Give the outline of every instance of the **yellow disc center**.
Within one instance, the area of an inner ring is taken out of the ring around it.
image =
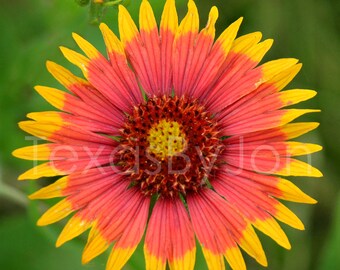
[[[149,131],[148,139],[150,152],[155,154],[163,159],[166,157],[173,156],[177,154],[182,152],[186,147],[186,141],[185,134],[181,130],[181,125],[175,121],[162,120],[154,125]]]

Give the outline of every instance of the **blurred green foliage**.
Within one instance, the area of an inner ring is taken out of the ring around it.
[[[0,268],[8,270],[26,269],[31,270],[62,269],[66,270],[89,269],[104,269],[106,256],[102,256],[87,266],[80,265],[81,250],[85,242],[85,238],[79,238],[58,249],[53,244],[62,228],[60,224],[38,229],[35,223],[45,204],[27,201],[26,195],[38,188],[38,184],[16,181],[17,176],[25,169],[31,167],[31,163],[15,159],[10,155],[13,149],[29,144],[25,139],[25,134],[17,128],[17,122],[25,119],[25,114],[34,111],[52,110],[51,106],[35,93],[33,86],[39,84],[60,87],[44,68],[47,58],[78,72],[62,58],[57,46],[61,45],[77,48],[71,38],[71,32],[78,32],[104,52],[104,46],[97,26],[88,24],[92,18],[87,7],[83,8],[69,0],[18,0],[16,1],[0,1],[0,26],[1,31],[0,54],[0,228]],[[340,114],[339,110],[340,98],[340,20],[340,2],[336,0],[228,0],[196,0],[202,18],[201,25],[204,26],[210,6],[215,5],[219,8],[220,17],[217,26],[217,34],[241,15],[245,17],[240,34],[261,30],[265,38],[274,38],[275,43],[265,60],[283,57],[297,57],[305,66],[290,87],[318,89],[318,96],[314,100],[304,103],[303,107],[321,108],[323,113],[306,117],[306,119],[321,122],[320,128],[302,139],[324,145],[324,151],[313,156],[313,165],[321,168],[325,175],[324,180],[298,178],[293,181],[320,202],[314,206],[307,206],[287,203],[305,223],[307,231],[299,232],[287,227],[283,226],[291,241],[293,249],[288,252],[279,247],[268,238],[260,234],[269,262],[268,269],[283,270],[319,270],[340,269],[340,195],[339,191],[340,159]],[[117,34],[117,7],[105,8],[102,18]],[[143,253],[141,245],[125,269],[144,269]],[[136,22],[140,1],[132,0],[128,8]],[[156,15],[159,19],[165,0],[151,0]],[[206,269],[202,255],[199,250],[196,266],[197,270]],[[186,12],[185,1],[179,0],[177,5],[181,19]],[[263,269],[247,257],[248,269]]]

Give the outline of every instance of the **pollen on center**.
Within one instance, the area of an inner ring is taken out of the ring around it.
[[[185,134],[181,131],[181,126],[178,122],[174,121],[168,121],[163,119],[151,127],[149,131],[148,137],[149,147],[149,151],[153,153],[159,157],[163,159],[167,157],[171,157],[186,150],[187,144]]]

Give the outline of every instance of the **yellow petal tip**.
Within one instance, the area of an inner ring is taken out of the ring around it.
[[[101,22],[99,26],[100,29],[104,29],[108,28],[107,24],[106,24],[102,22]]]
[[[26,177],[25,173],[24,173],[20,175],[19,175],[17,179],[18,180],[20,181],[30,179]]]
[[[51,67],[51,66],[55,65],[55,62],[51,61],[52,60],[47,60],[46,63],[45,62],[47,68]]]
[[[72,37],[75,39],[80,37],[80,35],[74,32],[72,32]]]
[[[65,243],[58,240],[60,239],[58,239],[55,244],[56,249],[57,248],[61,247],[61,246]]]
[[[46,211],[39,219],[37,222],[38,227],[39,226],[44,226],[57,222],[62,219],[64,218],[74,211],[72,207],[72,204],[66,199],[64,199],[59,202]]]
[[[86,264],[99,255],[105,251],[109,247],[109,243],[100,232],[94,225],[91,230],[89,234],[88,241],[83,252],[82,257],[82,264]]]
[[[13,156],[19,158],[21,158],[21,153],[20,149],[17,149],[11,152],[12,157]]]

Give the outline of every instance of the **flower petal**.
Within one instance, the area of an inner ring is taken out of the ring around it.
[[[80,36],[74,33],[73,32],[73,37],[79,46],[84,52],[90,60],[89,67],[88,66],[89,72],[89,81],[96,87],[95,81],[97,77],[96,73],[102,72],[101,77],[108,77],[107,83],[118,88],[123,95],[118,95],[125,102],[129,102],[140,103],[142,100],[142,96],[137,83],[134,76],[132,75],[132,71],[128,68],[127,64],[124,58],[119,61],[120,66],[115,62],[110,65],[106,58],[103,57],[96,48]],[[123,99],[124,95],[131,98],[129,99]],[[108,31],[106,31],[106,36],[110,35]],[[112,88],[110,92],[115,91],[113,90],[117,88]],[[91,74],[94,76],[92,81],[91,78]],[[122,68],[124,72],[120,72]],[[111,58],[112,60],[112,53]],[[97,89],[101,90],[100,88]]]
[[[201,94],[195,94],[195,85],[200,83],[201,77],[205,77],[206,74],[210,74],[208,69],[213,67],[207,67],[206,63],[212,63],[207,59],[212,52],[211,51],[214,40],[215,34],[215,25],[218,15],[218,11],[216,7],[212,7],[210,11],[208,21],[206,26],[197,36],[195,41],[188,50],[193,51],[192,55],[189,55],[186,63],[186,69],[182,71],[185,71],[184,79],[178,87],[179,90],[187,92],[187,95],[190,95],[197,99]],[[177,53],[183,49],[179,46],[175,53]],[[206,83],[210,83],[211,82],[203,81]]]
[[[172,88],[172,54],[173,44],[177,30],[178,26],[178,18],[176,9],[175,4],[175,0],[167,0],[165,4],[164,9],[162,15],[160,26],[161,45],[161,78],[162,80],[161,85],[161,89],[163,94],[171,94]]]
[[[106,250],[111,242],[116,242],[107,265],[108,269],[119,269],[129,258],[138,244],[143,234],[146,223],[150,199],[142,195],[135,187],[122,192],[114,194],[114,198],[112,193],[105,205],[105,209],[101,209],[96,219],[96,223],[92,228],[83,255],[83,262],[86,263]],[[125,257],[116,257],[120,255]]]
[[[122,7],[120,7],[119,15],[119,19],[122,25],[120,28],[121,38],[123,42],[126,53],[131,64],[136,73],[142,88],[147,94],[152,95],[162,93],[161,84],[162,69],[166,67],[161,67],[161,58],[160,39],[155,18],[151,6],[147,0],[143,0],[140,9],[140,34],[138,31],[133,21],[127,11]]]
[[[249,41],[245,39],[249,44],[242,44],[240,51],[234,51],[233,46],[227,57],[222,64],[215,82],[211,85],[211,89],[203,93],[202,100],[204,100],[209,108],[214,111],[218,112],[229,106],[244,96],[256,89],[256,88],[261,80],[262,72],[258,69],[254,69],[271,45],[272,41],[271,40],[267,40],[258,44],[257,43],[261,35],[255,33],[253,38]],[[235,22],[235,27],[238,26],[241,20]],[[241,48],[243,47],[244,51]]]
[[[258,174],[252,171],[242,170],[234,171],[231,169],[220,178],[223,182],[223,185],[216,183],[222,194],[228,196],[225,189],[233,190],[237,190],[236,194],[237,197],[241,196],[241,199],[237,199],[239,203],[242,199],[242,193],[244,200],[247,198],[253,201],[253,206],[255,205],[261,208],[277,219],[285,223],[294,228],[300,229],[300,230],[304,229],[303,223],[300,220],[295,214],[281,203],[270,196],[273,195],[279,197],[284,195],[288,188],[284,188],[281,192],[277,190],[281,187],[282,180],[273,176]],[[246,216],[252,206],[248,206],[242,209]],[[295,190],[293,194],[294,197],[295,192],[300,192]],[[224,179],[228,179],[228,181],[223,180]]]
[[[66,242],[78,236],[87,230],[92,226],[92,222],[89,222],[83,219],[79,214],[75,214],[67,223],[63,229],[57,240],[56,245],[58,247],[59,247]]]
[[[266,194],[262,193],[247,186],[248,185],[235,184],[236,180],[237,182],[240,177],[234,176],[221,175],[219,179],[211,183],[216,191],[221,195],[229,202],[233,204],[239,211],[241,213],[250,220],[253,225],[258,229],[269,236],[274,240],[280,245],[288,249],[291,247],[287,237],[281,228],[275,220],[266,212],[268,206],[259,199],[262,195],[262,199],[265,200],[266,198]]]
[[[139,207],[135,211],[134,215],[130,214],[130,221],[128,225],[124,229],[121,236],[114,246],[110,255],[106,269],[113,269],[111,270],[120,269],[124,266],[135,250],[142,237],[143,236],[147,221],[149,209],[150,199],[140,197],[141,201]]]
[[[89,131],[110,134],[118,134],[118,127],[119,120],[114,124],[106,124],[99,121],[94,121],[82,116],[76,116],[69,114],[61,112],[49,111],[44,112],[40,112],[30,113],[26,116],[36,121],[45,122],[53,121],[57,121],[61,120],[61,122],[70,124],[75,126],[79,126],[81,128]]]
[[[63,199],[48,210],[41,216],[37,223],[38,226],[43,226],[51,224],[56,222],[64,218],[74,211],[75,210],[73,207],[71,202],[67,199]]]
[[[109,247],[110,243],[107,239],[103,237],[102,233],[97,228],[94,224],[89,234],[87,243],[84,249],[82,256],[82,262],[83,264],[87,264],[89,262],[94,258],[106,251]]]
[[[24,121],[19,123],[19,127],[23,130],[33,135],[42,139],[65,144],[82,145],[85,143],[90,144],[98,144],[109,145],[113,146],[118,144],[114,140],[97,134],[81,128],[77,126],[66,123],[59,117],[57,118],[40,121]]]
[[[253,171],[249,171],[228,165],[226,165],[221,173],[225,174],[229,177],[236,177],[237,179],[235,183],[237,185],[241,184],[249,189],[266,193],[271,197],[273,196],[281,199],[286,200],[303,203],[317,203],[314,199],[302,192],[299,188],[289,181],[276,176],[271,175],[259,174]]]
[[[179,96],[183,95],[185,90],[184,87],[183,82],[185,82],[185,77],[188,71],[187,67],[193,57],[193,48],[198,34],[199,26],[199,18],[197,8],[195,4],[192,0],[188,0],[188,11],[186,15],[180,24],[177,30],[173,47],[173,56],[172,60],[173,66],[173,84],[175,93]]]
[[[283,126],[265,130],[255,132],[251,132],[237,136],[232,136],[224,140],[225,144],[254,143],[264,143],[264,144],[272,142],[281,142],[287,140],[296,138],[318,127],[320,123],[312,122],[301,122],[297,123],[290,123]]]
[[[242,154],[242,155],[231,153],[226,153],[223,157],[224,161],[229,164],[242,170],[243,169],[260,173],[270,174],[274,174],[286,176],[292,175],[293,176],[301,176],[320,177],[323,175],[320,171],[309,164],[292,158],[291,157],[279,156],[277,152],[270,150],[268,151],[255,151],[250,154]]]
[[[237,248],[237,244],[245,250],[249,255],[253,257],[261,264],[265,266],[268,264],[260,242],[251,226],[227,201],[211,190],[206,189],[198,194],[191,195],[187,198],[189,210],[195,232],[199,241],[204,247],[203,251],[208,250],[216,255],[224,254],[230,261],[229,263],[233,269],[243,269],[244,262],[241,262],[239,256],[234,257],[230,255],[235,253],[235,248]],[[215,259],[214,263],[207,267],[214,267],[218,261]],[[229,258],[227,252],[230,248],[234,250],[229,253]],[[220,269],[224,265],[220,265],[215,269]],[[234,262],[233,259],[238,258]]]
[[[139,92],[135,90],[127,89],[117,73],[112,68],[108,61],[101,55],[98,59],[90,59],[74,51],[64,47],[60,47],[61,50],[66,59],[72,63],[77,66],[82,70],[85,77],[91,84],[94,87],[108,100],[117,108],[122,111],[126,112],[130,111],[132,106],[141,102],[142,100],[142,96]],[[82,45],[85,40],[77,36],[78,43]],[[139,93],[139,97],[134,95],[134,94],[138,95]]]
[[[195,243],[193,231],[189,220],[188,215],[182,202],[178,197],[174,199],[159,199],[156,203],[151,217],[149,223],[146,236],[144,249],[146,260],[146,269],[150,270],[159,269],[165,269],[167,259],[171,270],[189,269],[193,269],[195,261]]]
[[[139,40],[135,40],[125,45],[132,64],[140,78],[141,85],[146,92],[152,94],[161,94],[161,71],[163,67],[161,65],[160,37],[159,37],[157,25],[151,5],[147,0],[143,0],[140,7],[139,22],[140,30],[140,43],[138,43]]]
[[[51,198],[62,197],[63,195],[63,189],[64,191],[67,186],[68,182],[68,176],[65,176],[59,179],[55,182],[45,187],[44,187],[30,195],[29,198],[34,200],[35,199],[47,199]]]
[[[320,112],[320,110],[308,109],[283,109],[281,110],[269,111],[258,115],[254,115],[246,119],[242,119],[239,121],[234,120],[229,124],[227,118],[223,120],[222,128],[224,136],[228,136],[244,134],[252,132],[270,129],[277,127],[283,126],[303,115],[309,113]]]
[[[279,181],[277,185],[278,189],[282,192],[282,195],[277,196],[278,198],[286,200],[295,202],[306,203],[315,204],[317,201],[306,194],[299,189],[299,188],[289,181],[281,178],[279,178]]]
[[[86,118],[90,120],[111,125],[117,127],[122,121],[123,117],[119,114],[105,110],[106,106],[101,105],[101,109],[97,109],[98,106],[95,106],[91,103],[95,99],[96,95],[93,93],[91,98],[91,102],[87,99],[84,101],[77,97],[69,94],[60,90],[53,88],[41,86],[36,86],[35,88],[39,94],[55,107],[66,112]]]
[[[291,90],[280,92],[274,92],[274,94],[270,88],[269,89],[263,90],[258,89],[252,92],[240,99],[232,105],[227,107],[222,111],[218,117],[223,122],[230,124],[239,122],[264,113],[274,111],[290,105],[295,104],[308,99],[314,96],[316,92],[309,90]]]
[[[19,174],[18,180],[28,180],[26,179],[34,180],[43,177],[49,177],[61,175],[65,175],[70,171],[66,170],[62,170],[57,168],[54,163],[50,162],[48,162],[33,167],[20,175]]]

